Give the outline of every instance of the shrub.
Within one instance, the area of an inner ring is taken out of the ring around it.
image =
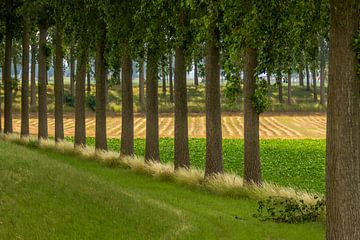
[[[75,99],[73,95],[69,92],[65,91],[64,94],[64,99],[65,105],[71,107],[75,107]]]
[[[315,222],[323,219],[325,210],[325,199],[315,198],[317,202],[313,205],[306,204],[303,200],[296,200],[292,198],[288,199],[282,198],[275,198],[269,197],[267,200],[258,202],[258,207],[257,212],[254,217],[258,218],[262,221],[273,221],[279,223],[294,223]]]
[[[86,96],[86,106],[92,110],[93,111],[95,111],[96,107],[96,97],[94,95],[90,94]]]

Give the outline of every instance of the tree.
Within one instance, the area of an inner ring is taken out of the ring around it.
[[[51,53],[47,43],[48,29],[51,25],[52,21],[51,17],[51,13],[52,9],[48,1],[39,1],[37,7],[37,18],[39,30],[39,44],[38,67],[38,102],[39,106],[38,115],[38,139],[44,139],[48,138],[48,132],[47,109],[47,60]]]
[[[208,11],[209,13],[208,38],[207,46],[206,67],[206,151],[205,174],[207,176],[224,172],[223,171],[222,141],[221,113],[220,100],[220,30],[218,26],[221,17],[219,5],[216,1],[209,1]]]
[[[30,95],[30,104],[33,108],[36,104],[36,71],[37,47],[34,43],[37,40],[32,39],[31,50],[31,76]]]
[[[292,78],[291,74],[292,75],[290,71],[288,74],[288,100],[287,98],[289,106],[292,102],[292,88],[291,90],[292,86]]]
[[[107,150],[106,116],[107,94],[106,95],[107,89],[107,85],[106,83],[107,79],[106,62],[105,58],[106,36],[106,24],[103,20],[99,20],[98,27],[98,31],[99,35],[97,44],[96,59],[96,67],[95,71],[96,77],[96,127],[95,144],[96,149]]]
[[[11,68],[11,57],[12,53],[13,29],[13,24],[14,26],[13,19],[14,15],[13,6],[13,0],[7,0],[5,5],[6,9],[6,21],[5,26],[6,30],[5,39],[5,56],[3,72],[4,80],[4,133],[12,133],[13,130],[12,125],[12,91]]]
[[[54,81],[55,103],[55,141],[60,141],[64,139],[64,134],[63,111],[63,100],[64,92],[63,69],[63,39],[62,32],[63,30],[61,25],[57,24],[55,31],[55,67],[54,65],[55,70]]]
[[[145,78],[144,66],[144,62],[145,61],[141,60],[139,62],[139,103],[142,108],[145,104],[145,96],[144,92]]]
[[[360,56],[360,37],[358,32],[360,27],[360,14],[359,1],[355,0],[349,0],[343,1],[337,0],[333,0],[329,2],[331,7],[330,36],[329,71],[328,105],[327,122],[327,151],[326,174],[326,237],[328,240],[343,239],[360,239],[360,137],[360,73],[355,69],[359,68]],[[355,51],[354,50],[354,40],[356,36]]]
[[[185,55],[188,47],[185,42],[188,35],[190,21],[189,16],[190,9],[183,5],[180,0],[177,5],[174,6],[176,22],[175,24],[178,38],[176,39],[175,62],[175,108],[174,141],[174,163],[175,169],[184,168],[189,168],[190,164],[188,140],[188,115],[187,98],[186,65]],[[172,64],[172,57],[169,63]]]
[[[29,57],[30,33],[29,18],[27,10],[23,13],[23,29],[22,46],[23,50],[22,55],[22,78],[21,111],[21,136],[28,136],[29,134]]]
[[[173,103],[174,101],[174,94],[173,77],[173,60],[172,53],[170,53],[169,56],[169,70],[168,68],[169,74],[168,73],[169,81],[169,86],[170,98],[170,102]]]

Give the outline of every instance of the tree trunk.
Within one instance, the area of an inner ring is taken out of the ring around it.
[[[288,75],[288,90],[287,88],[288,92],[288,104],[290,105],[292,102],[292,83],[291,72],[289,72]]]
[[[261,170],[260,156],[259,135],[259,115],[254,107],[252,103],[252,98],[255,92],[256,86],[256,78],[255,76],[257,64],[257,53],[256,49],[251,48],[247,48],[245,53],[246,59],[245,70],[244,93],[244,179],[246,183],[250,184],[254,183],[259,185],[262,183]]]
[[[283,91],[282,80],[282,76],[281,74],[277,76],[278,92],[278,96],[280,104],[281,103],[283,103]]]
[[[271,73],[267,73],[267,81],[268,85],[271,85]]]
[[[81,49],[77,61],[78,65],[77,68],[76,78],[75,110],[75,146],[84,146],[86,143],[86,133],[85,118],[86,120],[85,111],[85,78],[86,74],[87,54],[87,49]]]
[[[75,96],[75,55],[74,57],[75,53],[74,54],[75,50],[74,47],[71,43],[70,52],[70,92],[72,96]]]
[[[326,236],[327,240],[349,239],[360,239],[360,124],[360,75],[356,72],[359,62],[356,57],[353,46],[354,38],[360,26],[358,6],[358,1],[350,0],[331,0],[331,8],[329,74],[328,104],[327,123],[327,154],[326,177]]]
[[[23,19],[23,39],[22,46],[23,50],[22,57],[22,92],[21,97],[22,95],[21,102],[21,136],[28,136],[29,134],[29,46],[30,42],[29,29],[29,22],[28,17],[25,13],[25,15]]]
[[[144,63],[142,59],[139,63],[139,103],[142,108],[145,104],[144,89],[145,82],[144,71]]]
[[[18,62],[14,46],[13,49],[13,62],[14,76],[14,80],[13,80],[16,84],[17,82],[15,89],[11,89],[14,90],[14,98],[15,100],[17,95],[18,89],[18,79],[17,62]]]
[[[166,89],[167,91],[166,86],[166,76],[165,71],[165,67],[163,64],[162,69],[162,92],[164,97],[166,97]]]
[[[302,88],[304,85],[304,74],[302,69],[300,72],[299,70],[299,84]]]
[[[306,90],[309,91],[310,91],[310,74],[308,65],[306,65]]]
[[[207,176],[219,173],[223,173],[222,139],[221,115],[220,94],[220,50],[218,46],[219,42],[219,29],[216,27],[215,22],[212,22],[210,27],[211,41],[209,42],[206,60],[206,153],[205,176]]]
[[[184,48],[180,47],[176,48],[175,67],[175,111],[174,152],[174,163],[175,169],[184,168],[189,168],[190,166],[189,150],[188,141],[188,115],[187,98],[186,75],[185,57]]]
[[[122,88],[122,120],[121,143],[121,155],[130,156],[134,155],[134,122],[133,101],[133,97],[132,74],[132,61],[131,56],[127,55],[123,57],[122,66],[122,77],[123,81]]]
[[[54,81],[55,103],[55,141],[60,141],[64,139],[64,134],[63,111],[63,104],[64,92],[63,69],[63,65],[62,34],[62,29],[58,26],[56,27],[55,46],[55,64]]]
[[[312,70],[313,86],[313,90],[314,102],[316,103],[318,101],[317,92],[317,87],[316,74],[316,70],[314,69]]]
[[[87,78],[86,76],[87,82],[87,94],[90,95],[91,93],[91,67],[89,62],[89,65],[87,69]]]
[[[158,114],[158,59],[156,56],[156,52],[152,49],[150,49],[148,55],[147,69],[148,71],[146,85],[146,134],[145,157],[145,161],[160,161],[159,150],[159,137]]]
[[[198,76],[198,65],[196,61],[194,61],[194,85],[197,86],[199,85]]]
[[[320,62],[320,104],[324,106],[325,104],[325,67],[325,59],[326,57],[324,39],[322,39],[320,45],[321,43]]]
[[[173,59],[171,54],[170,53],[169,62],[169,79],[170,101],[171,102],[173,103],[174,101],[174,95],[173,78]]]
[[[39,122],[38,127],[38,138],[40,139],[44,138],[48,138],[48,134],[47,111],[47,90],[46,77],[47,73],[46,66],[46,49],[47,28],[40,26],[39,49],[39,56],[38,87],[39,107],[38,118]]]
[[[107,95],[107,75],[105,55],[106,33],[106,27],[103,21],[99,26],[100,37],[98,43],[96,54],[96,73],[97,77],[96,82],[96,123],[95,144],[95,148],[101,150],[107,150],[107,138],[106,117]]]
[[[36,106],[36,50],[36,45],[31,45],[31,85],[30,100],[30,104],[32,107]]]
[[[4,132],[5,134],[13,132],[12,121],[12,87],[11,70],[11,66],[12,44],[13,38],[12,19],[11,14],[9,14],[6,19],[6,26],[5,47],[5,51],[4,70],[3,68],[4,74]],[[6,0],[6,12],[12,13],[13,4],[13,0]]]

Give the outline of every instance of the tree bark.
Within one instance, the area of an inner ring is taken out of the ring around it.
[[[139,63],[139,103],[142,108],[145,104],[144,87],[145,83],[144,70],[144,63],[142,59]]]
[[[174,95],[173,78],[173,58],[171,54],[170,53],[169,62],[169,84],[170,98],[170,102],[173,103],[174,101]]]
[[[278,92],[278,96],[280,104],[281,103],[283,103],[283,91],[282,80],[282,76],[281,74],[277,76]]]
[[[271,73],[267,73],[267,81],[268,85],[271,85]]]
[[[205,176],[221,173],[223,173],[222,139],[221,115],[220,94],[220,50],[218,46],[219,42],[219,30],[216,26],[215,22],[211,22],[210,29],[211,41],[209,41],[206,60],[206,153]]]
[[[11,67],[12,45],[13,37],[12,20],[12,16],[13,0],[6,0],[6,10],[8,14],[6,17],[6,26],[5,47],[5,51],[4,70],[3,68],[4,74],[4,132],[5,134],[13,132],[12,121],[12,90]]]
[[[38,117],[39,122],[38,127],[38,138],[40,139],[44,138],[44,139],[48,138],[48,134],[47,111],[47,87],[46,80],[47,76],[46,63],[46,49],[47,28],[43,26],[40,26],[39,49],[39,58],[38,85],[39,108]]]
[[[28,136],[29,134],[29,53],[30,36],[29,31],[29,22],[27,14],[26,13],[23,19],[23,33],[22,46],[23,50],[22,57],[22,92],[21,97],[22,95],[21,102],[21,136]]]
[[[74,47],[71,43],[70,50],[70,92],[72,96],[75,96],[75,55],[74,57],[75,53],[74,54],[75,50]]]
[[[325,59],[326,57],[324,40],[322,38],[320,45],[321,43],[320,50],[321,48],[320,53],[320,104],[324,106],[325,104],[325,67]]]
[[[314,102],[316,103],[318,101],[317,92],[317,87],[316,74],[316,70],[314,69],[312,70],[313,86],[313,90]]]
[[[304,85],[304,74],[302,69],[300,72],[299,70],[299,84],[302,88]]]
[[[132,60],[129,55],[125,55],[122,62],[122,77],[123,81],[122,88],[122,120],[121,143],[121,155],[130,156],[134,155],[134,121],[133,100],[133,96],[132,73]]]
[[[326,176],[326,240],[351,239],[360,239],[360,123],[360,75],[356,72],[359,62],[356,57],[353,46],[354,38],[360,26],[359,15],[358,1],[350,0],[331,0],[330,5],[331,18],[330,29],[329,83],[328,95],[327,132],[327,153]]]
[[[165,65],[163,65],[162,68],[162,93],[165,98],[166,96],[166,89],[167,91],[166,86],[166,78],[165,69]]]
[[[64,92],[63,69],[63,53],[62,46],[63,42],[62,37],[62,29],[58,26],[56,27],[55,46],[55,64],[54,81],[55,103],[55,141],[60,141],[64,139],[64,133],[63,112],[63,104]]]
[[[75,146],[84,146],[86,143],[86,133],[85,118],[86,120],[85,111],[85,78],[86,74],[87,54],[87,49],[81,49],[77,61],[78,63],[76,76],[76,80],[75,109]]]
[[[18,83],[18,78],[17,63],[18,63],[16,49],[15,51],[15,47],[13,47],[13,65],[14,73],[14,77],[13,81],[16,83]],[[18,90],[18,85],[20,84],[17,84],[14,90],[15,90],[14,93],[14,98],[16,99],[17,94]]]
[[[33,45],[31,45],[31,81],[30,100],[30,104],[32,107],[36,106],[36,53],[37,49],[35,44]]]
[[[291,72],[289,72],[288,75],[288,90],[287,88],[288,92],[288,100],[287,98],[288,102],[289,106],[292,102],[292,81]]]
[[[187,97],[186,76],[185,55],[183,47],[177,47],[176,51],[175,64],[175,118],[174,141],[174,163],[175,169],[184,168],[189,168],[190,166],[189,150],[188,141],[188,116]]]
[[[107,95],[107,75],[105,55],[106,31],[106,27],[103,21],[99,26],[100,37],[98,43],[96,54],[96,73],[97,77],[96,82],[96,123],[95,144],[95,148],[101,150],[107,150],[107,138],[106,117]]]
[[[146,94],[146,134],[145,157],[145,161],[160,161],[159,150],[159,137],[158,114],[158,58],[156,57],[156,53],[154,49],[150,49],[148,54],[147,65],[147,69]]]
[[[310,91],[310,74],[308,65],[306,65],[306,90],[309,91]]]
[[[89,65],[87,69],[87,78],[86,76],[87,82],[87,94],[90,95],[91,93],[91,67],[89,62]]]
[[[254,107],[252,103],[252,98],[255,92],[256,86],[256,77],[257,57],[257,53],[256,49],[251,48],[247,48],[245,54],[246,59],[245,68],[244,95],[244,179],[247,184],[255,184],[259,185],[262,183],[261,170],[260,156],[259,133],[259,115]]]
[[[197,86],[199,85],[198,76],[198,65],[196,61],[194,61],[194,85]]]

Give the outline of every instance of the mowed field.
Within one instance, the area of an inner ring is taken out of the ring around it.
[[[260,137],[263,139],[272,139],[276,138],[291,139],[321,139],[325,138],[326,128],[326,115],[323,113],[269,113],[261,116],[260,123]],[[231,113],[222,115],[222,124],[223,138],[243,138],[244,132],[244,119],[243,114],[238,114]],[[206,119],[204,114],[190,114],[188,119],[189,127],[189,137],[194,138],[205,138],[206,134]],[[173,137],[174,133],[174,116],[171,114],[160,114],[159,125],[160,137]],[[107,118],[107,136],[110,138],[116,138],[120,136],[121,132],[121,115],[111,114]],[[135,114],[134,127],[136,138],[145,138],[146,130],[146,119],[144,114]],[[73,114],[65,114],[64,119],[65,136],[74,136],[74,127],[75,123]],[[86,134],[90,137],[95,136],[95,114],[88,114],[86,120]],[[36,114],[32,114],[30,118],[30,130],[31,134],[37,134],[38,119]],[[19,113],[13,116],[13,122],[14,132],[20,133],[20,126],[21,122]],[[49,131],[49,136],[54,136],[54,115],[48,115]]]

